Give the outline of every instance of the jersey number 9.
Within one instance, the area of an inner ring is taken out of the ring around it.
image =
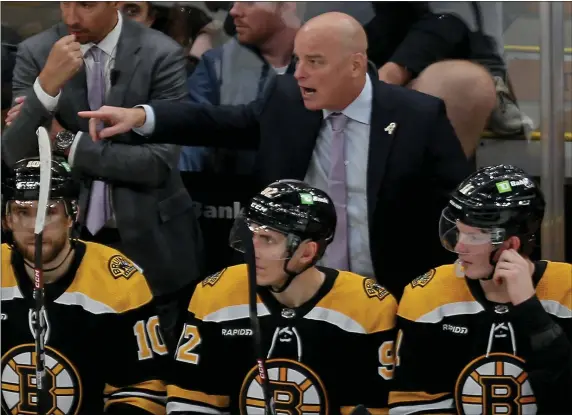
[[[400,361],[399,350],[401,345],[402,335],[402,331],[400,330],[397,335],[395,350],[394,347],[394,341],[387,341],[383,342],[378,351],[379,361],[381,365],[378,369],[378,374],[386,380],[391,380],[393,377],[395,367],[400,365]]]

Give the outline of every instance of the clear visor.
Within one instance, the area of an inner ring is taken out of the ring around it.
[[[505,238],[505,230],[501,228],[482,228],[470,226],[463,223],[454,216],[448,206],[442,212],[439,225],[439,236],[443,247],[452,252],[459,254],[474,254],[476,255],[491,252],[494,246],[502,243]]]
[[[34,229],[36,218],[38,210],[38,201],[20,200],[10,200],[6,205],[6,218],[12,223],[12,228],[19,229]],[[50,200],[45,208],[47,208],[45,222],[45,227],[52,225],[64,223],[68,217],[65,204],[63,200]]]
[[[243,253],[245,252],[245,242],[241,237],[239,230],[240,224],[244,220],[251,232],[252,242],[254,246],[255,254],[258,259],[269,260],[285,260],[290,258],[288,251],[288,238],[285,234],[263,225],[257,223],[239,216],[235,221],[230,233],[229,243],[232,248]]]

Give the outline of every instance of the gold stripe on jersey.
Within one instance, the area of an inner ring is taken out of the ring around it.
[[[389,414],[389,409],[387,408],[380,409],[374,408],[367,408],[368,412],[372,415],[385,415]],[[340,414],[343,415],[351,415],[355,408],[355,406],[344,406],[340,408]]]
[[[389,401],[391,406],[395,406],[397,404],[421,404],[429,402],[434,402],[440,400],[451,394],[447,392],[443,393],[431,394],[425,392],[419,391],[404,392],[398,391],[392,391],[389,395]]]
[[[550,313],[562,318],[568,317],[572,317],[572,265],[567,263],[555,262],[547,261],[547,266],[545,271],[536,288],[537,296],[546,310]]]
[[[128,404],[137,407],[146,411],[154,415],[162,415],[166,413],[165,405],[162,405],[150,400],[144,398],[132,396],[126,397],[110,398],[105,402],[104,409],[106,413],[109,409],[109,407],[115,404]]]
[[[132,263],[117,250],[100,244],[82,241],[86,246],[85,253],[74,279],[64,294],[56,301],[65,304],[73,304],[79,301],[88,302],[93,306],[89,311],[97,313],[102,312],[110,312],[121,313],[138,308],[152,301],[152,294],[143,275],[138,270],[132,271],[130,267]],[[17,283],[11,263],[11,250],[7,244],[2,244],[2,288],[17,287]],[[126,274],[130,274],[128,278],[114,276],[109,267],[109,263],[113,258],[116,263],[118,257],[121,257],[121,263],[126,267]]]
[[[86,246],[86,252],[74,280],[66,292],[78,291],[97,301],[106,304],[118,313],[124,312],[138,308],[152,301],[152,294],[143,275],[137,270],[128,272],[131,276],[127,278],[114,276],[109,267],[109,262],[118,257],[135,267],[132,262],[115,249],[100,244],[89,242],[84,242]],[[110,295],[110,293],[122,293],[125,295]]]
[[[416,414],[424,414],[431,410],[431,414],[451,415],[456,413],[453,399],[450,393],[443,393],[431,394],[420,391],[411,391],[407,392],[393,391],[389,395],[389,404],[390,408],[389,415]]]
[[[205,283],[207,284],[198,283],[189,305],[188,311],[193,313],[198,320],[203,320],[206,316],[223,309],[234,306],[249,305],[247,268],[245,264],[241,264],[227,268],[216,274],[216,284]],[[211,281],[212,275],[205,280]],[[259,305],[262,301],[258,299]]]
[[[15,277],[13,271],[11,264],[11,248],[5,243],[1,245],[1,261],[2,265],[1,270],[1,274],[2,278],[0,278],[2,288],[9,288],[17,286],[17,282]]]
[[[435,269],[435,273],[429,281],[425,284],[407,285],[399,305],[398,315],[410,321],[420,321],[425,316],[441,307],[455,304],[455,308],[448,311],[454,314],[468,314],[477,312],[482,308],[472,295],[464,279],[456,275],[454,265],[445,265]]]
[[[160,394],[166,395],[166,386],[163,381],[157,380],[151,380],[143,382],[137,384],[128,386],[129,390],[133,390],[137,389],[141,392],[154,392],[155,395]],[[104,390],[104,395],[111,395],[117,392],[121,392],[122,388],[106,384]]]
[[[167,393],[169,401],[175,399],[175,400],[192,404],[207,405],[216,407],[222,409],[228,408],[230,404],[230,397],[219,395],[212,395],[201,392],[187,390],[174,385],[167,385]]]
[[[354,321],[362,327],[365,333],[371,333],[389,330],[395,326],[395,319],[397,308],[397,303],[394,297],[383,288],[371,280],[350,272],[340,271],[332,289],[317,303],[315,308],[305,317],[310,318],[312,313],[320,309],[332,311],[334,313],[323,312],[320,317],[327,321],[329,316],[334,317],[340,314]],[[373,282],[374,288],[370,287]]]

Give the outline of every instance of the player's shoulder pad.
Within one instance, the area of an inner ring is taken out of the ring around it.
[[[188,311],[194,314],[197,318],[201,320],[206,316],[225,308],[240,305],[248,304],[248,282],[247,265],[241,264],[225,268],[205,278],[197,285],[189,304]]]
[[[395,325],[395,319],[397,308],[397,303],[393,295],[373,279],[364,277],[354,273],[340,270],[334,285],[328,294],[318,302],[317,307],[321,307],[342,315],[362,330],[363,333],[373,333],[392,329]]]
[[[5,242],[1,246],[1,258],[2,264],[0,278],[2,288],[8,288],[17,287],[17,282],[12,269],[11,260],[12,249]],[[2,296],[3,300],[6,296]]]
[[[438,309],[446,304],[461,302],[468,302],[475,301],[463,277],[456,276],[455,265],[445,265],[430,270],[412,280],[412,282],[406,286],[402,297],[399,304],[398,314],[399,316],[412,321],[423,321],[422,317]]]
[[[153,296],[140,267],[118,250],[101,244],[81,241],[86,244],[86,251],[75,278],[67,291],[75,291],[80,292],[92,299],[106,305],[117,313],[121,313],[138,308],[151,302]]]
[[[570,317],[572,314],[572,264],[560,262],[555,262],[547,261],[547,266],[536,288],[536,294],[546,310],[557,317]]]

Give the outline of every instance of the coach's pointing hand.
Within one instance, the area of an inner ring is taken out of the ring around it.
[[[145,111],[142,107],[130,108],[126,108],[106,106],[102,106],[99,110],[93,111],[84,111],[77,113],[81,118],[90,118],[89,131],[93,140],[105,139],[116,135],[128,132],[132,129],[140,127],[145,123],[146,119]],[[98,131],[97,125],[103,122],[104,128]]]

